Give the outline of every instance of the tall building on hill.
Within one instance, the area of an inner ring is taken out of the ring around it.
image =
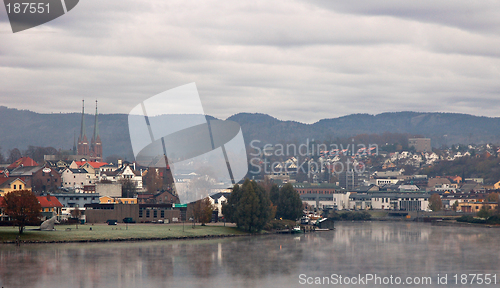
[[[410,147],[414,147],[417,153],[418,152],[432,152],[431,139],[429,138],[409,138],[408,141],[408,146]]]
[[[96,102],[95,123],[94,128],[94,132],[91,139],[91,142],[89,143],[86,133],[85,119],[84,106],[84,100],[82,100],[82,113],[80,134],[78,138],[77,147],[77,155],[84,157],[86,157],[89,161],[93,161],[102,162],[102,143],[99,135],[98,124],[97,101]]]

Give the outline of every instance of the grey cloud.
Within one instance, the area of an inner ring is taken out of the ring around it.
[[[466,30],[496,34],[500,32],[500,3],[497,1],[480,1],[452,0],[434,1],[430,0],[416,1],[380,0],[375,1],[371,0],[350,1],[332,0],[314,0],[307,2],[314,3],[325,8],[340,12],[374,16],[390,16],[423,22],[438,23],[447,26],[455,27]]]
[[[406,4],[392,4],[383,0],[379,5],[362,2],[360,6],[340,3],[312,5],[302,1],[195,1],[154,1],[148,2],[127,0],[118,2],[83,1],[68,14],[33,30],[30,34],[0,34],[0,101],[3,105],[42,112],[78,112],[81,98],[99,99],[100,111],[104,113],[127,113],[139,102],[163,91],[195,81],[207,113],[222,118],[241,112],[256,112],[267,113],[280,119],[314,122],[321,118],[340,116],[353,113],[376,113],[406,110],[429,111],[446,111],[495,116],[499,106],[494,99],[498,94],[499,58],[500,39],[494,33],[497,24],[490,14],[495,14],[500,10],[492,6],[489,11],[480,4],[472,8],[462,2],[447,10],[446,5],[424,1],[421,8]],[[465,17],[471,8],[476,15],[468,23]],[[0,21],[0,30],[10,29],[7,23]]]

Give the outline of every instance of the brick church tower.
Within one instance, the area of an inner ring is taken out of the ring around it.
[[[84,100],[82,100],[82,112],[81,125],[80,136],[78,137],[77,148],[77,155],[88,156],[89,156],[89,145],[88,140],[86,136],[85,123],[84,104]]]
[[[77,154],[86,158],[90,161],[102,162],[102,144],[101,139],[99,135],[97,105],[97,99],[96,102],[95,123],[94,128],[94,132],[91,139],[90,144],[86,135],[85,117],[84,108],[84,100],[82,100],[82,110],[81,127],[80,134],[78,138],[77,147]]]

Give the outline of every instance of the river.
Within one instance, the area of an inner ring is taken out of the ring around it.
[[[313,233],[302,235],[274,235],[212,239],[208,240],[51,244],[11,245],[0,245],[0,287],[209,287],[304,287],[308,286],[367,287],[498,287],[500,282],[500,229],[471,227],[433,226],[427,223],[383,222],[337,222],[335,231]]]

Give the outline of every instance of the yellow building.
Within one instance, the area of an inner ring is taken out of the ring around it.
[[[21,190],[27,190],[31,191],[31,187],[26,187],[26,183],[22,180],[18,178],[9,178],[9,179],[1,184],[0,185],[0,196],[2,196],[2,197],[7,193],[14,191]]]
[[[464,212],[469,213],[479,212],[483,206],[485,206],[487,210],[488,209],[492,210],[497,208],[498,204],[499,203],[493,202],[459,202],[458,205],[457,210]]]
[[[118,198],[107,196],[103,196],[99,198],[100,202],[100,204],[137,204],[137,198]]]
[[[101,196],[103,197],[99,197],[100,204],[116,204],[120,203],[116,200],[116,198],[108,196]]]
[[[137,198],[118,198],[118,201],[122,204],[137,204]]]
[[[500,189],[500,181],[499,181],[495,183],[494,182],[493,189]]]

